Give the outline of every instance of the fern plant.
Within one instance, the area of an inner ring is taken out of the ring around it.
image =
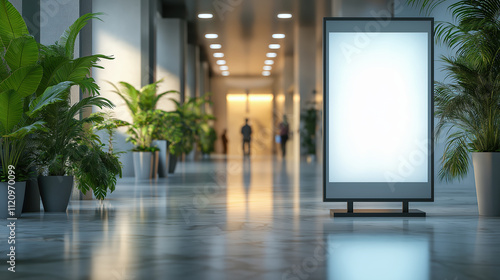
[[[456,23],[446,22],[438,22],[436,28],[436,40],[457,53],[453,56],[442,57],[447,75],[447,82],[437,82],[435,88],[435,96],[436,116],[439,120],[436,131],[438,136],[442,133],[447,134],[445,149],[442,159],[442,168],[439,173],[440,179],[450,181],[456,178],[461,179],[467,175],[470,161],[470,152],[500,152],[500,0],[462,0],[452,4],[449,8]],[[428,0],[409,0],[410,5],[420,6],[422,12],[429,13],[438,6],[444,4],[443,0],[432,1]]]
[[[90,127],[82,138],[79,147],[80,147],[83,160],[78,162],[73,167],[73,171],[80,190],[85,194],[87,191],[92,190],[97,200],[104,200],[109,191],[111,194],[115,190],[117,182],[117,177],[122,177],[122,165],[119,159],[119,155],[124,152],[116,152],[113,148],[113,140],[116,128],[122,125],[120,121],[113,118],[108,114],[100,113],[94,113],[93,117],[103,118],[103,121],[94,126]],[[98,131],[105,131],[108,137],[108,147],[105,152],[105,146],[96,134]]]

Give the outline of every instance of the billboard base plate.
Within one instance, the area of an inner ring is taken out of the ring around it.
[[[349,213],[346,209],[330,209],[330,216],[335,217],[426,217],[426,212],[416,209],[409,209],[408,212],[404,212],[400,209],[356,209]]]

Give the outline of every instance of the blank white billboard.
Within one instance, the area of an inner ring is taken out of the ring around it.
[[[325,200],[348,199],[372,200],[395,199],[431,199],[433,182],[432,147],[432,20],[394,20],[377,24],[373,19],[361,19],[331,20],[325,19],[325,26],[325,176]]]

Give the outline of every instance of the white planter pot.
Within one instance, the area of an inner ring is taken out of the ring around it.
[[[474,152],[472,155],[476,187],[476,192],[478,204],[479,215],[484,216],[500,216],[500,153],[488,152]]]
[[[135,176],[136,180],[141,180],[152,179],[156,178],[157,174],[159,158],[159,153],[157,152],[153,153],[149,152],[133,152],[134,168]]]

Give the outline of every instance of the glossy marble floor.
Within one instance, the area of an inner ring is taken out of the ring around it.
[[[94,201],[71,201],[67,214],[28,214],[18,221],[17,233],[17,259],[16,274],[7,272],[6,256],[8,231],[5,226],[0,227],[0,279],[100,279],[107,280],[144,279],[324,279],[347,280],[354,279],[409,280],[440,279],[445,280],[480,279],[500,279],[500,218],[478,218],[473,186],[437,185],[435,203],[414,203],[410,206],[428,212],[428,218],[334,218],[329,217],[329,208],[343,208],[344,204],[322,203],[321,167],[315,164],[283,162],[265,158],[230,158],[181,163],[173,176],[153,182],[136,182],[129,178],[120,181],[116,191],[101,205]],[[399,204],[381,205],[363,204],[356,207],[399,207]]]

